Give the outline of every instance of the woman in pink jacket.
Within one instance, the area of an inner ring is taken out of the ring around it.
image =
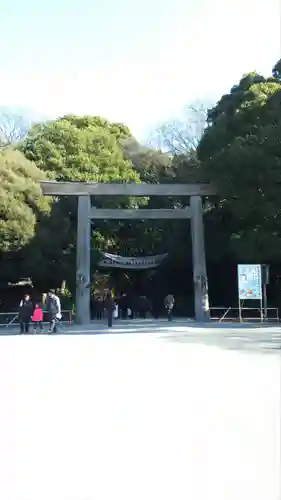
[[[35,303],[35,307],[33,313],[32,320],[34,328],[34,332],[36,335],[37,329],[38,326],[41,334],[43,331],[43,309],[41,304],[39,303]]]

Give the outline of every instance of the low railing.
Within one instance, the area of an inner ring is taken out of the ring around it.
[[[0,313],[0,327],[7,327],[19,325],[19,321],[18,314],[17,312],[4,312]],[[73,317],[73,312],[70,310],[62,310],[62,316],[61,323],[68,324],[73,324],[74,316]],[[47,312],[44,312],[43,321],[44,324],[47,324],[48,322]]]
[[[219,322],[228,321],[238,322],[245,321],[256,321],[263,322],[263,321],[279,323],[279,309],[271,307],[267,308],[266,313],[264,309],[262,309],[251,307],[244,307],[240,309],[237,307],[228,306],[230,307],[210,307],[210,315],[211,319]]]

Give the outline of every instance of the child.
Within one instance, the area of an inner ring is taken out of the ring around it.
[[[41,304],[40,303],[36,303],[32,318],[33,326],[34,324],[34,333],[36,334],[37,327],[38,325],[40,329],[40,333],[42,333],[43,329],[43,309]]]

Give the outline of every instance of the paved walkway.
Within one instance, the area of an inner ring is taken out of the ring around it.
[[[185,322],[138,322],[117,325],[108,334],[105,326],[92,325],[85,329],[73,328],[60,335],[0,336],[0,500],[172,500],[278,500],[280,496],[279,482],[280,470],[280,372],[279,327],[258,328],[216,327],[208,328]]]
[[[207,345],[215,345],[231,349],[245,349],[249,350],[266,349],[279,349],[281,346],[281,326],[272,323],[266,324],[256,323],[252,324],[248,323],[218,323],[212,322],[205,324],[201,324],[190,319],[177,319],[171,323],[164,319],[156,320],[152,319],[144,320],[138,320],[115,321],[112,328],[108,328],[106,321],[97,321],[85,326],[73,325],[62,325],[58,333],[52,336],[71,335],[86,335],[125,334],[150,335],[164,337],[170,337],[178,342],[193,343],[204,343]],[[8,328],[4,327],[0,328],[0,335],[19,335],[19,327],[12,326]],[[48,327],[46,324],[43,336],[47,335]]]

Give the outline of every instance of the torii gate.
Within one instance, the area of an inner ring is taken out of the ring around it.
[[[78,196],[77,234],[76,299],[76,322],[81,325],[90,324],[90,281],[91,219],[177,219],[191,219],[192,254],[193,258],[193,275],[195,302],[195,319],[199,321],[207,321],[209,317],[208,284],[206,268],[202,197],[216,194],[215,188],[208,184],[143,184],[123,183],[119,184],[101,183],[92,183],[41,181],[42,194],[49,196]],[[165,197],[169,196],[180,197],[186,196],[190,197],[190,205],[183,209],[99,209],[91,207],[91,196],[112,196],[141,197],[158,196]]]

